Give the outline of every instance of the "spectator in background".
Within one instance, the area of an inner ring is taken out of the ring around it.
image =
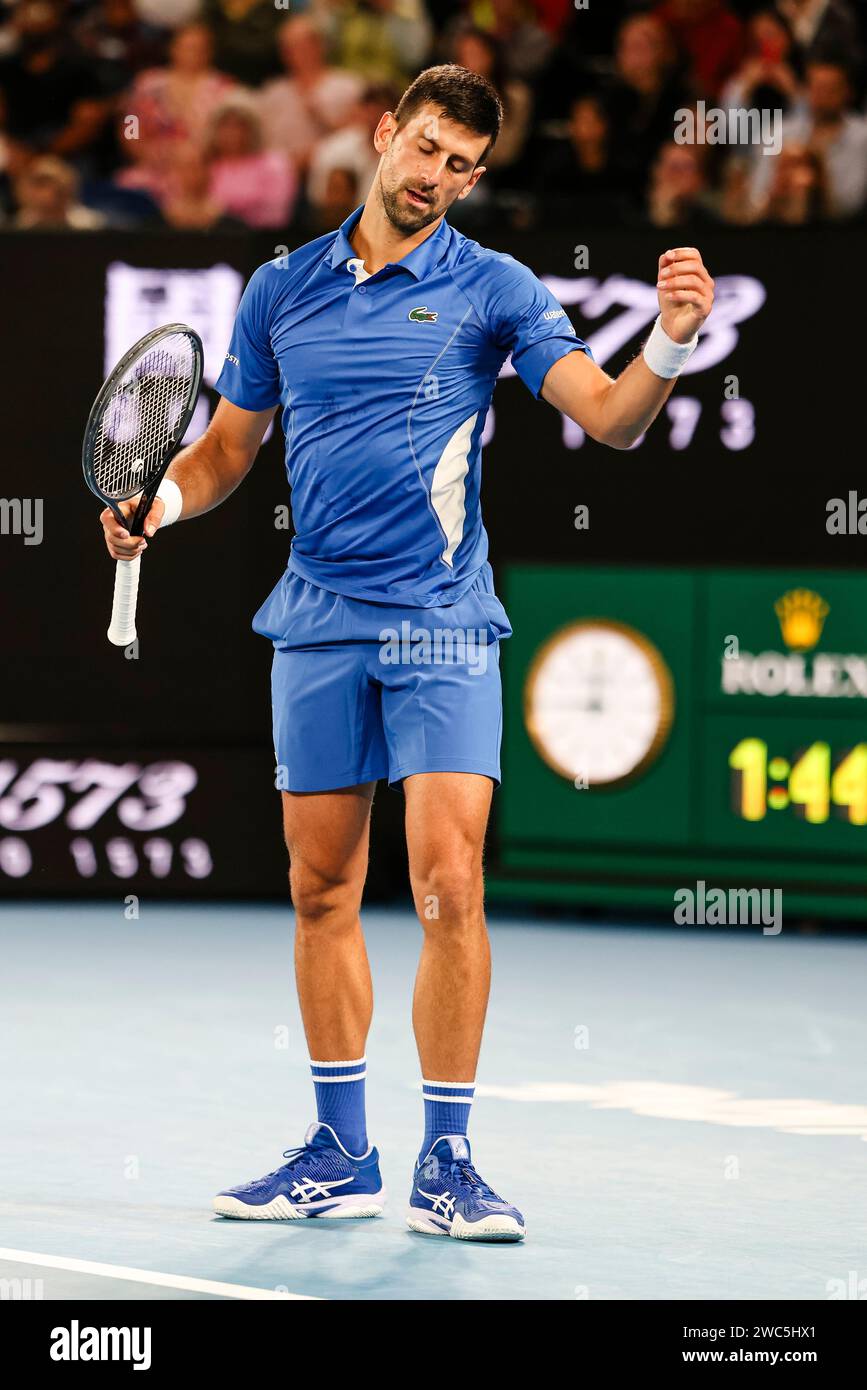
[[[800,101],[783,122],[782,134],[784,150],[791,144],[806,148],[819,159],[823,170],[822,179],[829,216],[838,219],[855,215],[863,209],[867,198],[867,119],[853,111],[853,87],[850,73],[844,63],[813,61],[806,68],[805,100]],[[754,167],[749,189],[753,217],[766,215],[775,172],[775,157],[763,157],[757,152],[752,159]]]
[[[722,220],[729,225],[748,225],[756,220],[756,213],[752,203],[750,194],[752,163],[748,156],[741,152],[736,152],[729,155],[724,164],[720,181],[719,208]]]
[[[498,41],[502,49],[507,69],[511,76],[529,81],[537,76],[548,58],[553,47],[552,38],[540,24],[530,0],[469,0],[468,8],[470,17],[475,27],[482,29]]]
[[[515,164],[523,152],[529,134],[532,112],[532,93],[527,83],[507,75],[502,48],[496,39],[479,29],[465,28],[457,31],[453,46],[451,61],[488,79],[498,92],[504,107],[504,119],[496,144],[485,160],[485,165],[494,175]]]
[[[674,50],[668,32],[657,15],[639,14],[624,21],[618,32],[615,49],[613,74],[602,91],[612,118],[615,159],[629,173],[633,195],[637,202],[643,202],[647,172],[659,147],[673,137],[676,111],[690,106],[692,96],[674,72]]]
[[[288,3],[276,4],[274,0],[202,0],[201,18],[214,36],[216,65],[241,83],[256,88],[280,71],[276,41],[277,31],[287,18]]]
[[[5,100],[0,89],[0,221],[4,213],[9,209],[11,201],[10,190],[10,164],[15,146],[6,133],[6,115]]]
[[[113,183],[118,189],[145,194],[159,205],[166,194],[168,170],[173,146],[184,142],[177,138],[169,140],[154,132],[148,124],[135,128],[124,114],[117,118],[117,146],[125,164],[113,174]]]
[[[95,230],[105,225],[104,217],[78,202],[78,179],[75,170],[68,164],[53,155],[41,155],[32,160],[15,181],[15,192],[18,208],[13,224],[18,229],[37,230]]]
[[[330,0],[313,0],[311,10],[319,18],[332,44],[335,60],[339,66],[352,71],[369,83],[395,84],[403,88],[424,64],[431,46],[432,28],[422,0]]]
[[[270,147],[281,149],[293,159],[300,168],[306,169],[316,142],[345,123],[352,108],[360,97],[364,84],[356,74],[326,65],[323,36],[317,23],[309,16],[299,15],[286,20],[280,29],[278,39],[279,52],[286,74],[267,83],[261,93],[260,110],[266,144]]]
[[[373,136],[381,117],[386,110],[395,110],[400,95],[394,88],[371,85],[364,90],[345,127],[322,140],[317,147],[311,161],[306,195],[312,208],[321,212],[329,199],[329,180],[333,170],[338,169],[353,173],[362,201],[367,195],[379,164],[379,157],[373,145]]]
[[[163,32],[175,31],[199,19],[202,0],[134,0],[135,9],[142,21],[152,27]],[[91,0],[84,0],[84,5],[88,4]]]
[[[799,94],[799,81],[790,60],[793,45],[791,33],[786,23],[774,9],[766,8],[752,16],[748,23],[746,55],[742,64],[725,85],[720,94],[720,106],[725,107],[788,110]]]
[[[575,12],[574,0],[533,0],[533,9],[539,26],[556,41],[561,37]],[[590,11],[584,10],[585,15]]]
[[[646,208],[648,221],[655,227],[703,227],[716,224],[718,220],[709,208],[707,198],[708,191],[704,160],[706,146],[684,145],[672,141],[662,146],[657,155],[651,171]]]
[[[221,205],[211,191],[211,171],[200,147],[191,143],[179,143],[172,147],[161,210],[165,223],[175,230],[215,231],[242,229],[241,221],[226,216]]]
[[[573,11],[535,82],[535,119],[537,123],[568,121],[572,100],[607,71],[615,45],[616,31],[631,9],[648,8],[638,0],[621,0],[618,6],[593,4],[591,0],[589,8]]]
[[[138,116],[140,138],[167,146],[173,141],[201,140],[215,111],[234,87],[233,80],[212,66],[213,42],[209,29],[199,22],[181,27],[170,39],[168,66],[144,70],[136,79],[126,99],[127,114]]]
[[[320,234],[330,231],[340,226],[362,200],[356,173],[350,169],[335,167],[329,170],[326,181],[322,203],[314,209],[311,221],[313,229]]]
[[[76,43],[96,77],[101,91],[107,94],[117,93],[129,86],[138,71],[162,63],[165,54],[166,38],[164,32],[142,21],[133,0],[100,0],[97,4],[87,7],[75,25],[73,31]]]
[[[802,73],[808,63],[820,58],[858,64],[863,58],[858,21],[849,0],[776,0],[776,8],[790,27],[794,42],[793,58]]]
[[[109,107],[102,97],[96,77],[66,38],[63,26],[64,7],[56,0],[19,0],[10,20],[11,46],[9,53],[0,62],[0,88],[5,96],[8,130],[12,137],[35,149],[73,157],[87,150],[99,137],[109,118]]]
[[[32,156],[27,147],[10,136],[7,127],[6,102],[1,88],[0,91],[0,214],[11,212],[13,205],[12,185],[14,181],[23,171]]]
[[[568,129],[568,139],[553,142],[541,157],[535,191],[542,202],[553,205],[565,199],[583,215],[616,219],[621,211],[626,186],[623,173],[613,162],[611,120],[599,94],[586,92],[573,100]]]
[[[716,98],[722,86],[741,63],[745,47],[745,34],[743,22],[733,11],[727,0],[666,0],[656,8],[656,14],[669,30],[687,61],[688,78],[698,97]]]
[[[807,225],[826,220],[831,214],[827,183],[827,171],[819,154],[810,148],[792,143],[784,149],[774,163],[774,174],[764,212],[765,220],[773,223],[791,225]]]
[[[261,124],[252,94],[237,93],[213,114],[207,148],[211,172],[209,189],[211,197],[224,213],[252,227],[269,228],[282,227],[291,219],[297,194],[297,177],[290,159],[282,151],[264,149]]]

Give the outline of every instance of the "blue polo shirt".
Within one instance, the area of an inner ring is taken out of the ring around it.
[[[362,212],[360,207],[335,231],[256,269],[245,290],[217,390],[233,404],[255,412],[281,403],[295,531],[288,568],[319,588],[373,602],[428,607],[453,604],[472,586],[487,558],[487,539],[480,513],[481,438],[498,373],[510,352],[516,372],[536,397],[552,364],[571,351],[589,352],[555,298],[529,269],[510,256],[483,248],[444,221],[406,257],[368,276],[348,239]]]

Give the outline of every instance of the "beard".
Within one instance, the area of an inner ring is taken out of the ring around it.
[[[412,185],[403,182],[393,189],[387,189],[380,175],[379,190],[384,211],[391,225],[404,236],[410,236],[437,220],[445,210],[439,206],[435,195],[426,193],[424,189],[415,190],[432,199],[427,206],[416,206],[404,196]]]

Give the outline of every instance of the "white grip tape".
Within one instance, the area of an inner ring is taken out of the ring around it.
[[[117,646],[127,646],[137,638],[135,621],[141,557],[137,555],[132,561],[117,561],[116,568],[113,603],[111,621],[107,634],[109,641]]]

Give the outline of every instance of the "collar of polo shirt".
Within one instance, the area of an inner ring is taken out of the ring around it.
[[[452,230],[444,217],[438,228],[413,250],[400,260],[387,264],[397,269],[406,270],[417,280],[423,279],[445,255]],[[338,230],[330,260],[332,269],[343,269],[349,260],[358,261],[358,256],[351,244],[350,237],[363,211],[363,205],[351,213]]]

